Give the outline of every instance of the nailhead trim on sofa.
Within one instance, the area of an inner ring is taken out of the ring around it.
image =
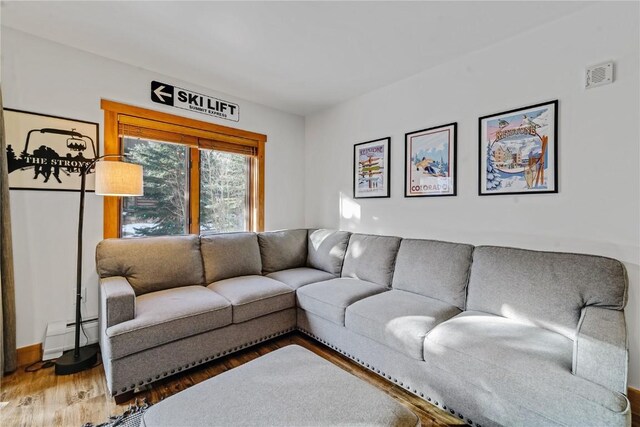
[[[193,361],[177,368],[156,375],[147,379],[123,388],[117,393],[114,396],[134,390],[140,387],[179,372],[208,362],[238,351],[297,330],[354,361],[360,365],[384,378],[397,384],[415,395],[463,420],[469,425],[477,427],[483,427],[479,424],[475,423],[470,419],[465,419],[464,415],[447,406],[443,403],[436,401],[432,401],[431,397],[427,396],[422,392],[412,387],[408,384],[404,384],[391,375],[381,371],[372,365],[346,352],[340,348],[320,338],[314,334],[299,327],[294,328],[289,328],[280,332],[268,335],[256,340],[219,352],[214,355]]]
[[[459,418],[464,421],[469,425],[477,427],[482,427],[480,424],[474,423],[471,419],[467,418],[462,414],[449,407],[443,403],[436,401],[432,401],[431,397],[427,396],[425,397],[424,393],[412,387],[408,384],[403,384],[403,382],[399,382],[396,378],[386,373],[381,371],[373,366],[346,352],[340,348],[318,337],[314,334],[302,328],[296,327],[299,331],[330,348],[338,352],[359,364],[372,372],[376,373],[384,378],[397,384],[413,394],[442,409]]]
[[[269,340],[293,331],[297,328],[288,328],[288,329],[272,334],[268,335],[256,340],[251,341],[245,344],[227,349],[209,357],[201,358],[169,371],[165,371],[152,377],[148,378],[144,381],[140,381],[136,384],[131,384],[130,386],[122,388],[112,396],[116,396],[154,382],[160,379],[182,371],[217,359],[221,357]]]

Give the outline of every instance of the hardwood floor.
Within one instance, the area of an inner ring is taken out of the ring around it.
[[[118,406],[108,393],[102,366],[97,366],[89,370],[68,376],[55,376],[52,368],[46,368],[33,373],[25,372],[23,368],[2,378],[0,386],[0,426],[65,426],[79,427],[88,422],[98,424],[106,421],[109,416],[121,414],[128,406],[129,402]],[[155,403],[186,388],[289,344],[297,344],[310,350],[345,370],[382,390],[417,414],[420,418],[423,426],[440,426],[463,425],[462,421],[433,406],[354,363],[336,352],[298,333],[293,333],[209,363],[155,383],[152,389],[139,393],[135,397],[145,397],[149,403]]]

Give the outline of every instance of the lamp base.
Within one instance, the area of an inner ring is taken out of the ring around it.
[[[79,357],[74,357],[74,349],[64,352],[63,355],[58,358],[55,363],[55,375],[67,375],[82,371],[91,368],[96,364],[98,348],[97,346],[88,346],[79,348]]]

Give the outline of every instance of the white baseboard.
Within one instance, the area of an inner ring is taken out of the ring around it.
[[[69,324],[65,321],[52,322],[47,325],[46,335],[43,346],[43,360],[47,360],[54,359],[62,355],[63,352],[74,347],[75,331],[74,323]],[[83,328],[88,338],[87,340],[81,330],[80,337],[80,345],[82,346],[98,342],[98,319],[91,319],[83,321]]]

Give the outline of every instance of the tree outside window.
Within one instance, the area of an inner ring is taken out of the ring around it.
[[[189,230],[190,164],[190,146],[127,137],[123,139],[123,147],[128,161],[142,165],[144,169],[144,197],[124,198],[121,221],[121,237],[134,237],[187,234]],[[200,153],[200,230],[202,234],[222,232],[244,231],[248,229],[249,201],[249,158],[244,155],[204,149]]]

